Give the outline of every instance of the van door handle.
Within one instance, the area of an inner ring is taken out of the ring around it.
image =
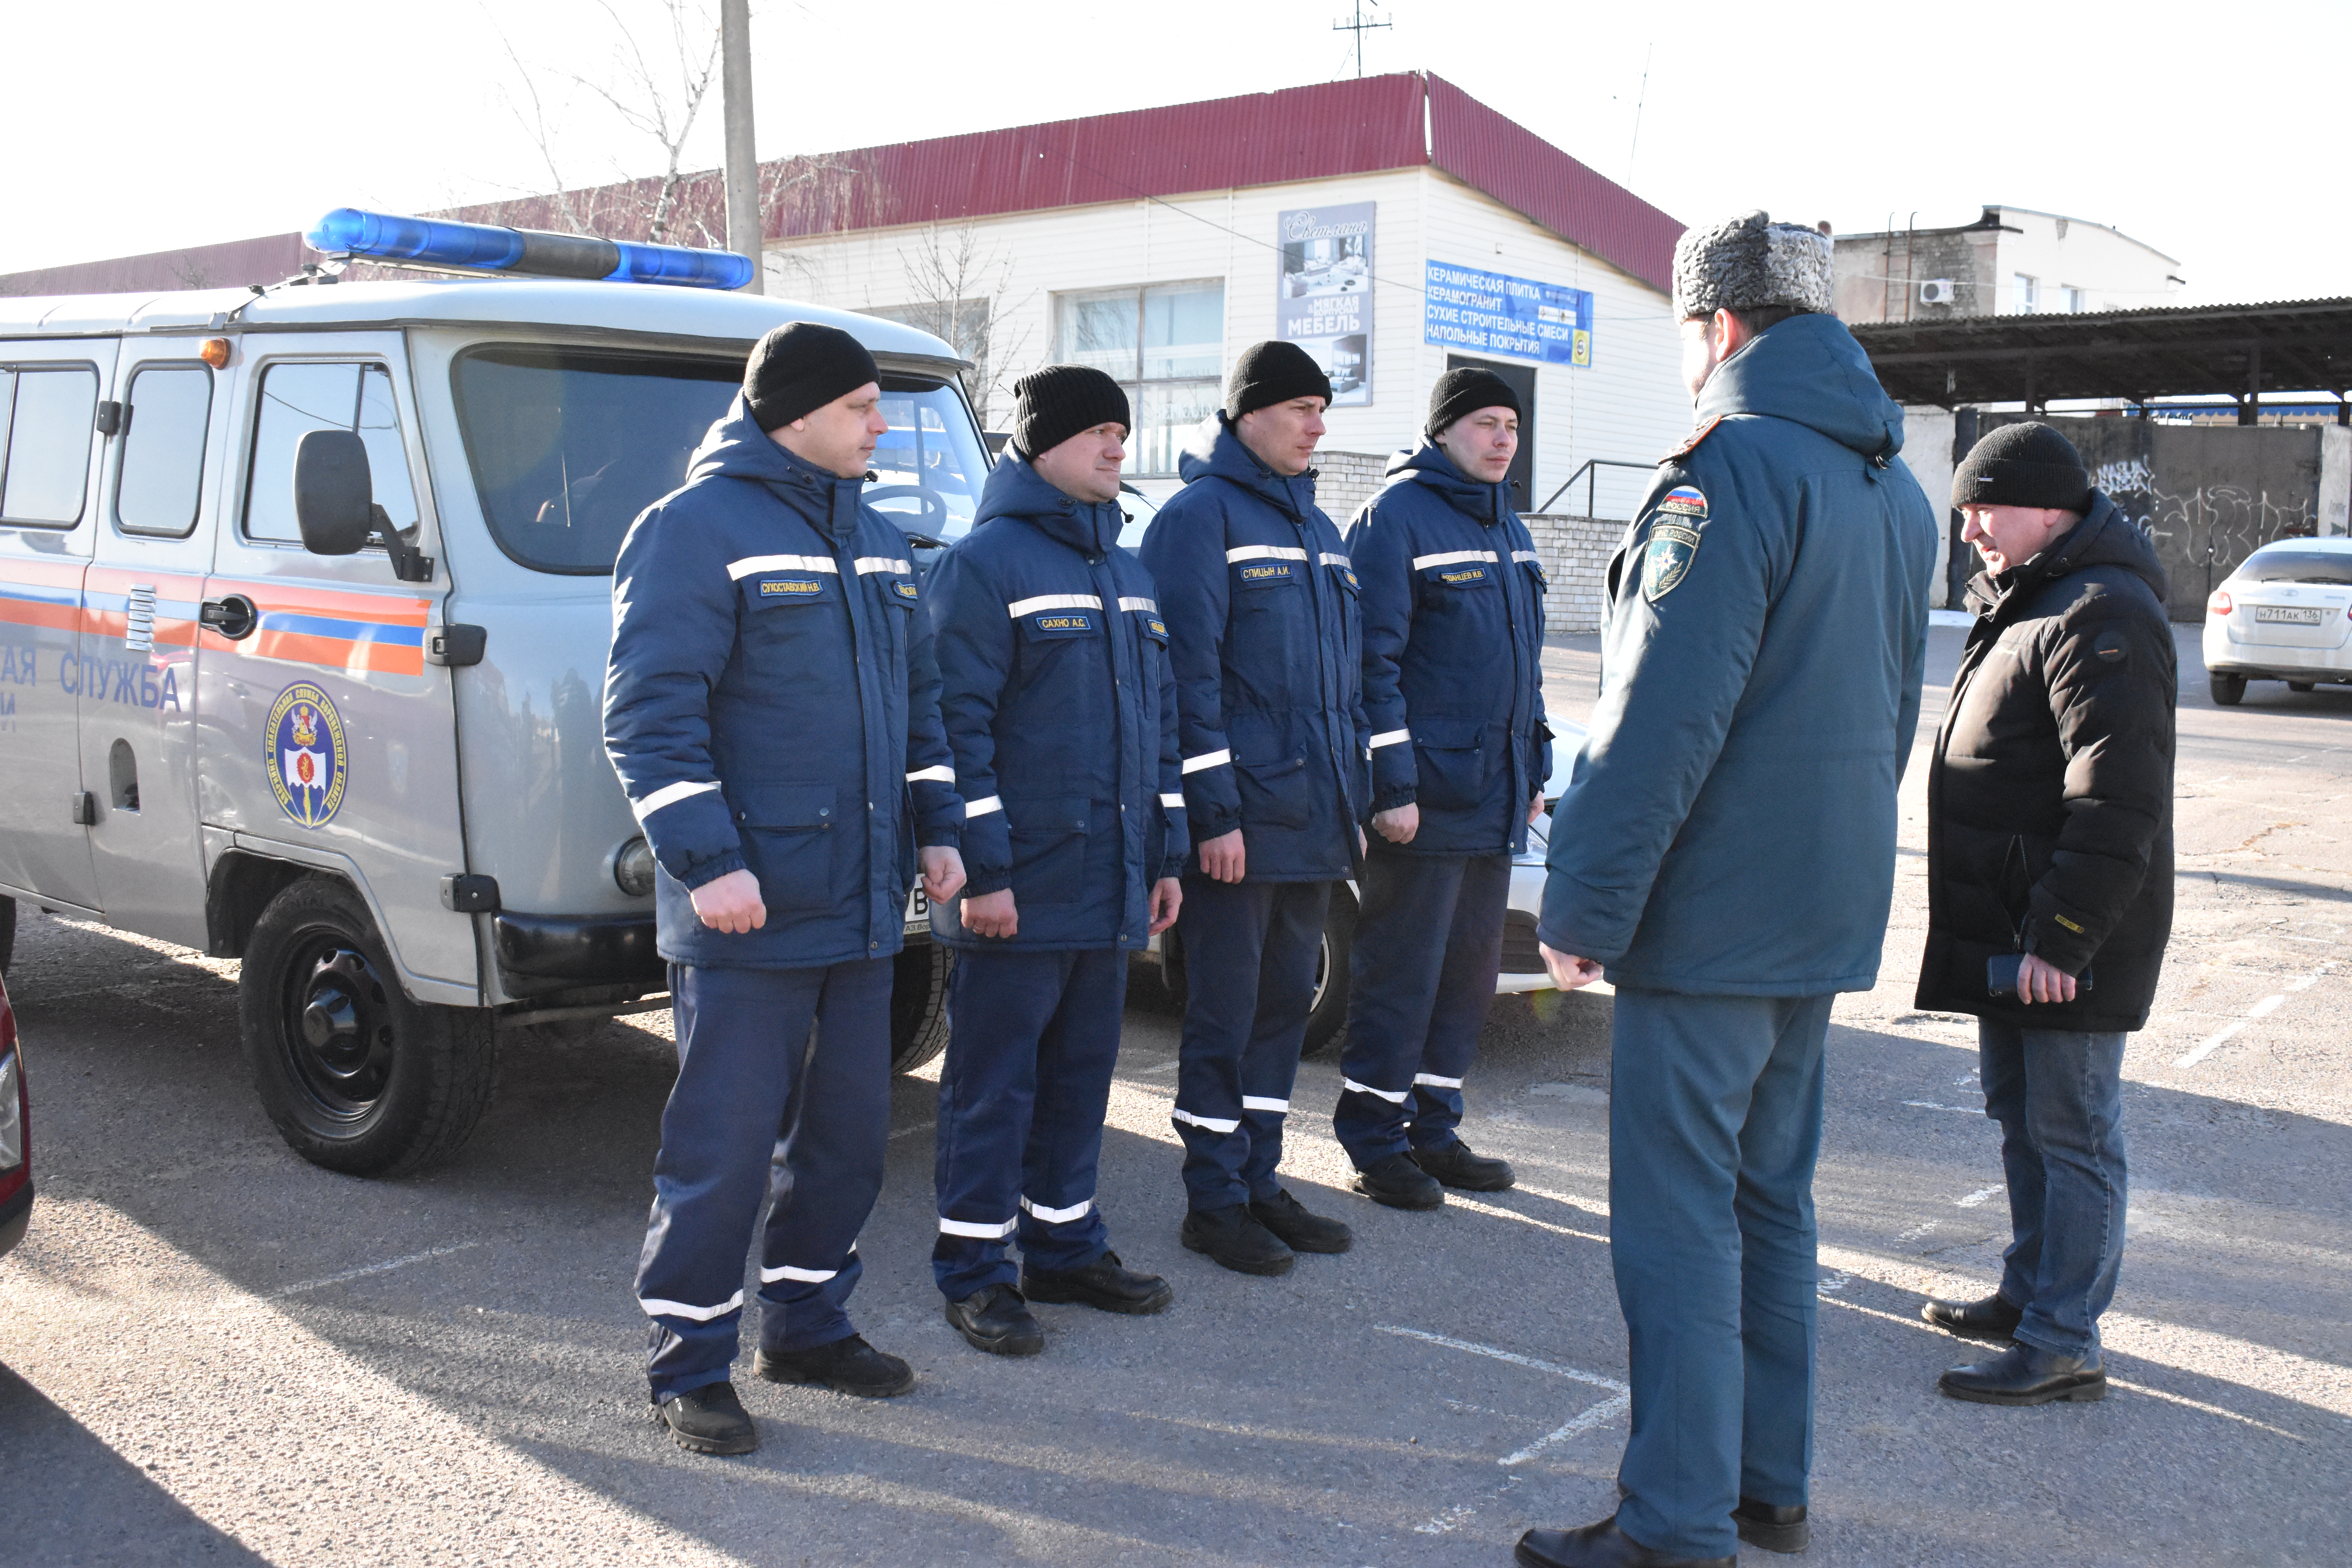
[[[204,602],[200,606],[199,622],[229,640],[240,640],[251,635],[257,626],[258,612],[250,600],[242,595],[232,595],[221,599]]]

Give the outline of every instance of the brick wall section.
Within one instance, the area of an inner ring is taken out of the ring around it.
[[[1543,562],[1548,582],[1545,610],[1547,634],[1583,634],[1596,632],[1601,626],[1605,600],[1605,575],[1609,560],[1620,544],[1628,525],[1623,521],[1551,514],[1523,517]]]
[[[1322,449],[1316,454],[1318,504],[1343,532],[1357,511],[1381,488],[1388,460],[1388,456]]]

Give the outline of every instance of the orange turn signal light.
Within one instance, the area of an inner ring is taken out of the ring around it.
[[[204,339],[198,349],[198,356],[205,363],[216,370],[226,368],[231,359],[231,342],[226,337]]]

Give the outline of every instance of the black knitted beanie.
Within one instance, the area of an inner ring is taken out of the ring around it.
[[[1320,397],[1328,407],[1334,395],[1328,374],[1307,352],[1292,342],[1266,341],[1249,345],[1237,358],[1226,381],[1223,409],[1230,420],[1238,420],[1248,412],[1307,396]]]
[[[1433,387],[1424,435],[1433,442],[1454,422],[1482,408],[1506,406],[1524,420],[1525,416],[1514,389],[1503,378],[1486,369],[1467,366],[1449,370],[1441,375]]]
[[[1107,374],[1091,366],[1050,365],[1016,380],[1013,388],[1015,401],[1010,433],[1014,448],[1028,461],[1078,434],[1108,422],[1133,429],[1129,405],[1125,391]]]
[[[1953,507],[2004,505],[2087,512],[2092,490],[2091,478],[2076,448],[2064,436],[2042,422],[2029,421],[2000,426],[1979,439],[1955,470],[1951,496]]]
[[[777,429],[879,378],[879,371],[870,353],[853,335],[838,328],[798,321],[768,331],[755,345],[747,363],[742,391],[756,423],[762,431]]]

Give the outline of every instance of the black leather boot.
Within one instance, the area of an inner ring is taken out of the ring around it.
[[[668,1431],[680,1447],[693,1452],[710,1455],[740,1455],[758,1448],[758,1432],[730,1382],[701,1386],[652,1406],[651,1417]]]
[[[1023,1293],[1033,1301],[1081,1304],[1113,1312],[1135,1315],[1157,1313],[1171,1304],[1173,1289],[1163,1279],[1126,1269],[1115,1252],[1107,1251],[1095,1259],[1072,1270],[1033,1269],[1024,1262],[1021,1277]]]
[[[1444,1204],[1444,1188],[1436,1179],[1423,1172],[1414,1161],[1405,1154],[1394,1154],[1383,1157],[1358,1173],[1352,1183],[1354,1190],[1389,1207],[1412,1210],[1434,1209]]]
[[[1045,1346],[1042,1329],[1028,1310],[1021,1291],[1006,1284],[988,1286],[962,1300],[946,1303],[945,1318],[975,1348],[996,1354],[1024,1356],[1039,1354]]]
[[[1920,1312],[1925,1321],[1958,1337],[1999,1342],[2008,1342],[2022,1319],[2022,1310],[1998,1294],[1970,1300],[1929,1300]]]
[[[1445,1185],[1467,1191],[1490,1192],[1508,1189],[1515,1184],[1515,1174],[1509,1163],[1500,1159],[1477,1156],[1459,1140],[1435,1148],[1412,1150],[1410,1157],[1424,1172]]]
[[[1950,1368],[1939,1378],[1939,1390],[1948,1396],[1970,1402],[2006,1405],[2032,1405],[2058,1401],[2094,1402],[2104,1399],[2106,1384],[2103,1365],[2095,1352],[2088,1358],[2075,1358],[2045,1351],[2020,1342],[1989,1361]]]
[[[905,1360],[877,1351],[858,1335],[799,1351],[776,1351],[762,1347],[754,1356],[753,1370],[758,1376],[775,1383],[821,1385],[845,1394],[872,1398],[889,1397],[909,1391],[915,1384],[915,1375]]]
[[[1806,1551],[1811,1542],[1806,1506],[1775,1506],[1742,1497],[1732,1515],[1740,1541],[1765,1550],[1784,1553],[1799,1553]]]
[[[1185,1248],[1201,1253],[1230,1270],[1259,1276],[1275,1276],[1287,1273],[1296,1262],[1293,1249],[1255,1216],[1249,1205],[1235,1204],[1211,1211],[1189,1210],[1181,1226],[1180,1238]]]
[[[1250,1200],[1249,1212],[1262,1225],[1296,1252],[1335,1254],[1347,1252],[1352,1244],[1352,1232],[1343,1222],[1313,1214],[1286,1190],[1277,1188],[1271,1198]]]
[[[1737,1555],[1704,1559],[1673,1556],[1645,1547],[1619,1530],[1614,1517],[1572,1531],[1537,1529],[1527,1531],[1517,1544],[1514,1556],[1522,1568],[1736,1568]]]

